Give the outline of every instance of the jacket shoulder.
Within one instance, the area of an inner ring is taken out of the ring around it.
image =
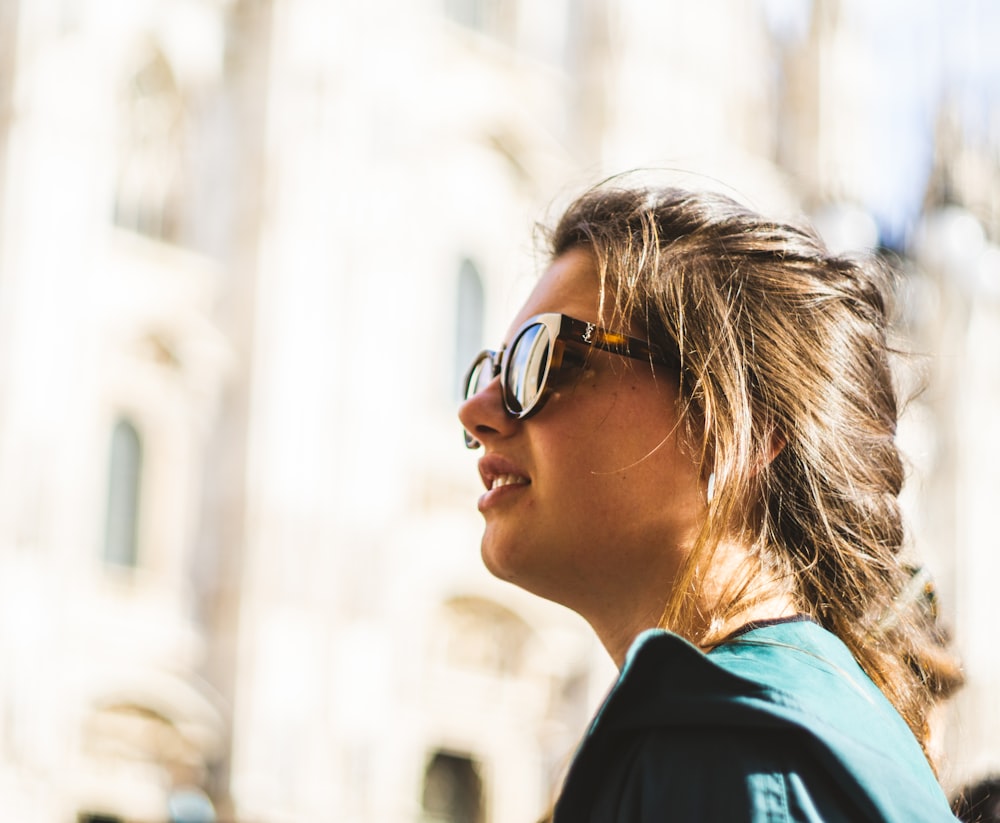
[[[828,821],[955,821],[918,744],[898,715],[836,638],[815,625],[753,632],[731,649],[706,655],[680,638],[665,632],[651,632],[635,644],[620,678],[596,717],[574,760],[557,808],[556,821],[633,822],[670,819],[797,822]]]
[[[710,823],[853,823],[869,819],[795,740],[776,732],[762,738],[749,730],[717,728],[655,729],[622,736],[609,750],[604,773],[589,784],[590,791],[564,793],[557,808],[555,822],[572,821],[591,823],[651,823],[668,820],[695,820]]]

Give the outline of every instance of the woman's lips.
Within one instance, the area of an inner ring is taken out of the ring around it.
[[[479,499],[479,511],[485,511],[505,496],[517,493],[531,483],[530,478],[511,461],[499,455],[485,455],[478,463],[481,478],[487,490]]]

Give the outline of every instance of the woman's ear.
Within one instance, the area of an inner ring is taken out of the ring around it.
[[[754,465],[751,474],[755,475],[771,464],[784,448],[787,442],[785,437],[776,429],[772,429],[769,439],[766,452],[764,459]]]
[[[769,446],[767,454],[767,463],[770,464],[777,457],[787,444],[786,438],[775,428],[771,433]]]

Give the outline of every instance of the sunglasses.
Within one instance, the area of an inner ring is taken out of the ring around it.
[[[515,333],[509,346],[503,346],[499,351],[485,350],[477,355],[466,375],[464,383],[464,399],[468,400],[481,391],[499,375],[504,408],[508,414],[517,419],[524,419],[538,412],[551,392],[551,383],[565,364],[568,343],[587,346],[630,358],[646,360],[652,364],[678,366],[678,361],[639,339],[604,329],[594,324],[557,313],[545,313],[530,318]],[[465,443],[468,448],[478,448],[479,443],[465,430]]]

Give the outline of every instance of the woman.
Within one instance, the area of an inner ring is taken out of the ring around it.
[[[494,575],[575,610],[588,621],[622,672],[574,758],[554,811],[554,821],[936,821],[953,819],[922,748],[932,696],[921,662],[930,643],[927,624],[897,599],[910,577],[899,556],[903,533],[897,497],[904,477],[894,438],[898,411],[888,359],[885,277],[872,266],[829,255],[812,232],[767,220],[724,197],[610,182],[585,194],[568,209],[551,235],[551,263],[513,322],[501,350],[481,353],[470,371],[460,416],[470,448],[481,446],[483,560]]]

